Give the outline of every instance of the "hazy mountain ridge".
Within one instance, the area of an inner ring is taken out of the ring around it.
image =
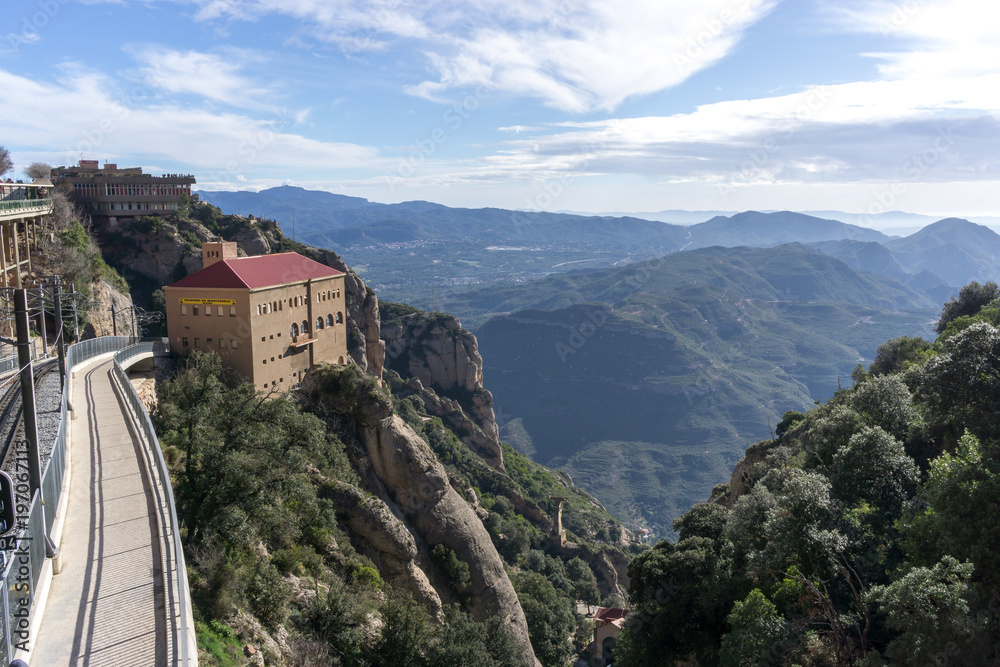
[[[808,243],[857,269],[874,271],[906,283],[939,302],[969,280],[1000,280],[1000,236],[985,226],[957,219],[941,220],[905,237],[894,237],[844,220],[860,220],[838,212],[817,212],[830,218],[785,211],[766,212],[750,211],[712,217],[693,225],[690,217],[677,224],[640,218],[506,210],[493,208],[461,209],[420,201],[384,205],[359,198],[284,186],[258,192],[201,192],[200,196],[230,212],[238,210],[274,219],[299,240],[337,250],[364,274],[383,297],[424,307],[440,307],[431,293],[435,285],[438,299],[485,285],[519,283],[583,266],[595,268],[628,265],[651,257],[716,245],[768,247],[793,242]],[[449,312],[467,318],[454,302],[444,301]],[[885,213],[885,220],[899,221],[908,214]],[[859,243],[878,243],[886,252]],[[704,211],[706,217],[720,212]]]

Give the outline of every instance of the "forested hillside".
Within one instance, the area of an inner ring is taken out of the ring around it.
[[[695,506],[675,522],[679,543],[662,542],[630,563],[632,612],[616,651],[616,665],[988,665],[1000,660],[1000,620],[998,614],[1000,518],[1000,293],[996,285],[972,283],[944,307],[935,342],[899,337],[883,344],[868,370],[857,369],[853,388],[838,390],[830,400],[804,413],[788,412],[773,438],[755,444],[710,501]]]

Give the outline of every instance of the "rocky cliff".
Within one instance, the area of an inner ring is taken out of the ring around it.
[[[384,326],[381,333],[389,366],[404,378],[410,378],[409,391],[420,395],[428,412],[439,417],[472,450],[497,469],[504,470],[498,429],[493,408],[493,395],[483,386],[483,362],[475,335],[461,328],[458,318],[440,313],[411,312]]]
[[[393,410],[390,397],[352,367],[323,366],[310,373],[303,384],[303,399],[310,410],[325,420],[329,427],[354,446],[353,461],[366,489],[379,499],[380,503],[363,503],[348,495],[337,504],[347,524],[361,538],[360,545],[388,569],[389,576],[435,606],[440,604],[436,599],[453,600],[458,593],[467,597],[469,610],[479,621],[500,617],[522,649],[526,663],[538,665],[531,647],[524,613],[504,568],[504,564],[482,522],[469,502],[451,486],[447,472],[430,448]],[[443,544],[468,566],[471,583],[460,591],[440,573],[426,573],[433,568],[429,549]],[[436,580],[441,588],[428,589]]]

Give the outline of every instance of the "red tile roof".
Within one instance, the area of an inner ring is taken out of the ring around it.
[[[293,252],[221,260],[174,283],[170,287],[186,288],[245,289],[254,289],[335,276],[344,274],[342,272]]]
[[[601,621],[614,623],[617,625],[616,621],[619,621],[623,619],[627,616],[628,612],[627,610],[616,608],[609,608],[599,607],[594,617],[595,621]]]

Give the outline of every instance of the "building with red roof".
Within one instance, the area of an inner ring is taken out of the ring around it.
[[[613,653],[618,636],[623,628],[628,611],[624,609],[599,607],[594,617],[594,642],[595,660],[590,664],[606,665],[613,661]]]
[[[221,355],[224,364],[261,390],[287,391],[299,383],[306,371],[318,362],[345,363],[347,356],[347,335],[343,272],[293,252],[239,258],[235,242],[205,242],[202,246],[203,266],[201,270],[165,287],[168,333],[172,350],[181,356],[196,348]]]

